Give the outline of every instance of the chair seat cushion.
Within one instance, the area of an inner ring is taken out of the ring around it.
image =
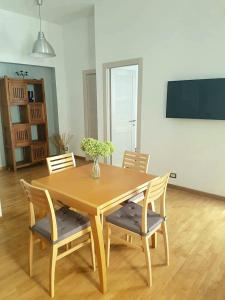
[[[58,240],[53,242],[55,243],[60,241],[90,226],[89,219],[86,217],[82,215],[77,212],[71,210],[67,207],[63,207],[58,210],[55,211],[57,225],[58,235]],[[51,241],[51,224],[50,217],[49,215],[37,221],[35,225],[31,228],[31,230],[38,233],[50,241]]]
[[[144,236],[144,232],[142,235],[142,207],[139,205],[135,203],[128,203],[122,207],[118,210],[114,212],[106,217],[106,221],[118,226]],[[155,228],[163,222],[164,222],[165,218],[164,218],[158,214],[149,209],[147,218],[148,220],[148,233],[152,232]]]

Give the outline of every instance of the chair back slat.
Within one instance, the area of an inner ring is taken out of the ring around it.
[[[168,173],[161,177],[158,177],[150,181],[148,188],[146,192],[144,202],[143,200],[142,217],[142,231],[143,233],[147,233],[148,227],[147,221],[148,207],[150,203],[153,203],[153,206],[155,201],[160,200],[160,214],[162,217],[166,217],[165,208],[165,203],[167,186],[170,173]]]
[[[73,162],[69,161],[70,162],[59,163],[61,164],[56,164],[51,166],[52,173],[54,173],[54,171],[62,171],[66,169],[74,167],[74,166]]]
[[[151,184],[151,188],[149,189],[148,196],[148,202],[152,202],[155,201],[161,197],[165,191],[165,186],[166,178],[162,177],[155,178],[157,179],[152,180]]]
[[[66,153],[66,154],[50,157],[46,158],[49,174],[55,173],[58,172],[63,171],[66,169],[72,168],[76,166],[75,159],[73,153]]]
[[[58,238],[56,219],[54,208],[51,198],[48,191],[44,189],[38,188],[26,182],[25,180],[21,179],[20,182],[26,195],[29,202],[30,224],[31,227],[35,225],[38,218],[43,216],[43,212],[49,216],[51,227],[51,236],[53,241],[57,240]],[[36,210],[38,210],[39,214],[39,215],[36,214]]]
[[[40,190],[36,190],[26,185],[24,182],[25,188],[26,193],[30,200],[36,207],[40,207],[46,209],[48,212],[49,210],[49,205],[47,201],[46,200],[46,196],[44,191]]]
[[[125,151],[124,153],[123,162],[123,168],[128,168],[136,170],[143,173],[147,173],[150,156],[149,154],[138,153],[138,152]]]

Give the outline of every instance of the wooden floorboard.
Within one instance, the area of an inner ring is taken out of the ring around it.
[[[159,237],[158,247],[151,250],[152,260],[153,284],[152,288],[147,288],[144,254],[135,249],[116,244],[112,245],[110,266],[108,270],[108,293],[103,296],[98,290],[98,273],[91,270],[91,259],[89,247],[84,248],[57,262],[56,271],[55,299],[103,299],[118,299],[185,300],[225,300],[225,202],[223,201],[169,188],[167,200],[168,227],[170,248],[171,263],[169,267],[164,266],[164,255],[162,238]],[[40,250],[39,246],[35,245],[34,268],[34,276],[31,280],[27,274],[28,268],[27,250],[28,232],[27,227],[28,221],[27,204],[19,183],[19,179],[23,178],[29,181],[47,174],[47,170],[44,165],[20,170],[16,173],[5,171],[0,171],[0,198],[2,202],[3,216],[0,221],[0,299],[35,300],[40,300],[50,299],[47,292],[48,284],[48,265],[49,261],[48,250]]]

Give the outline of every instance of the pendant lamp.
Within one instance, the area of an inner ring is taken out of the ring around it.
[[[37,4],[39,9],[40,29],[37,40],[34,43],[32,53],[31,55],[34,57],[44,58],[49,57],[54,57],[56,56],[55,52],[53,48],[50,44],[46,39],[44,34],[42,30],[41,10],[41,8],[42,4],[43,6],[43,0],[37,0]]]

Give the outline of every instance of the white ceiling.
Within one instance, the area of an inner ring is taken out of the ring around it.
[[[75,16],[85,16],[93,14],[94,8],[94,4],[95,0],[43,0],[43,6],[41,11],[42,17],[44,20],[56,23],[61,24],[71,21]],[[38,17],[38,8],[36,4],[36,0],[0,0],[0,9],[2,9],[33,17]]]

